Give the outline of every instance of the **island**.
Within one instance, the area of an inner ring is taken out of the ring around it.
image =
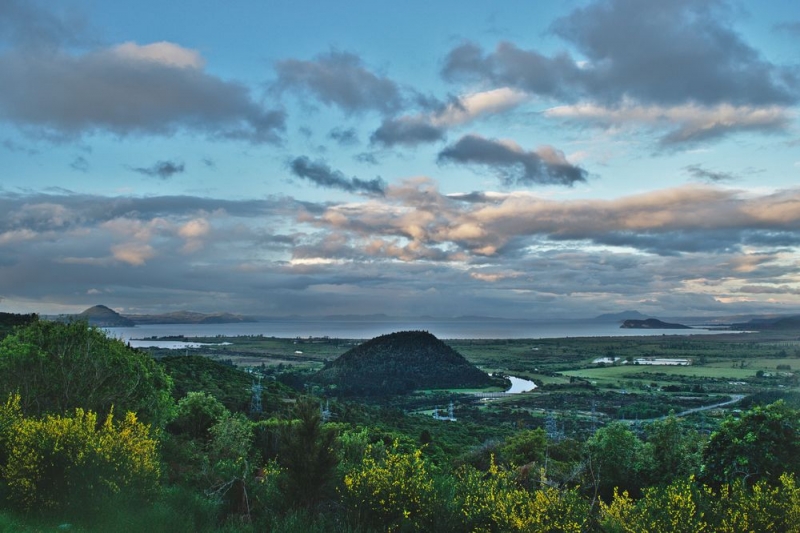
[[[642,320],[636,320],[632,319],[626,320],[621,324],[620,328],[633,329],[692,329],[692,327],[681,324],[664,322],[660,320],[652,318]]]

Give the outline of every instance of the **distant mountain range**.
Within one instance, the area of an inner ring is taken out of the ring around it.
[[[136,325],[153,324],[214,324],[254,322],[257,321],[248,317],[226,313],[207,314],[187,311],[181,311],[169,313],[152,315],[122,315],[104,305],[96,305],[74,316],[79,319],[86,320],[92,325],[103,327],[131,327]]]
[[[727,326],[734,330],[800,330],[800,315],[746,315],[722,317],[705,317],[671,318],[669,322],[657,319],[635,310],[601,314],[593,318],[558,319],[506,318],[464,315],[456,317],[436,317],[430,316],[400,317],[383,314],[355,315],[357,314],[328,315],[323,317],[303,316],[296,315],[283,317],[257,317],[228,313],[204,313],[185,311],[157,314],[136,314],[126,315],[120,314],[104,305],[95,305],[79,314],[48,318],[54,319],[75,318],[86,320],[91,324],[103,327],[131,327],[137,325],[160,324],[215,324],[248,323],[275,320],[363,322],[425,323],[423,321],[482,322],[496,322],[500,321],[576,323],[596,322],[621,324],[625,328],[681,329],[688,328],[683,322],[697,326],[703,324],[714,324],[719,327]]]

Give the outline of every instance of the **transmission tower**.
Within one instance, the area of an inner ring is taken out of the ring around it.
[[[250,411],[251,415],[260,414],[262,411],[262,404],[261,397],[263,388],[261,384],[261,376],[259,376],[256,381],[254,381],[251,388],[252,396],[251,395]]]

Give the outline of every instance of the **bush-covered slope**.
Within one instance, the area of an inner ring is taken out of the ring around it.
[[[350,350],[331,362],[315,376],[316,381],[336,386],[339,391],[352,394],[377,395],[404,393],[415,389],[436,388],[480,387],[490,384],[490,377],[467,361],[464,357],[431,334],[423,331],[403,331],[377,337]]]

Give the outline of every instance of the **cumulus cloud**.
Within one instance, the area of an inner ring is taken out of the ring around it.
[[[529,99],[524,92],[506,88],[472,93],[452,99],[447,103],[431,106],[435,109],[429,112],[384,119],[381,125],[371,136],[371,143],[389,147],[400,145],[412,146],[442,140],[448,129],[468,123],[485,116],[502,113],[518,106]]]
[[[362,180],[356,177],[348,178],[340,171],[332,169],[323,161],[312,161],[305,155],[294,159],[289,163],[290,169],[295,176],[308,180],[319,186],[342,190],[348,192],[360,192],[372,195],[384,195],[386,184],[382,179]]]
[[[55,140],[76,138],[98,132],[108,132],[118,136],[135,135],[170,135],[180,132],[203,135],[216,139],[242,140],[255,144],[278,142],[285,123],[285,112],[265,108],[252,97],[248,88],[234,81],[227,81],[205,72],[203,60],[198,52],[167,41],[143,45],[131,42],[110,47],[93,49],[80,55],[62,49],[48,50],[12,49],[0,55],[0,78],[16,80],[14,84],[0,84],[0,119],[16,125],[28,133],[34,132]]]
[[[534,151],[527,151],[511,141],[501,141],[488,139],[475,135],[466,135],[454,144],[443,149],[438,156],[438,161],[487,167],[497,173],[506,185],[558,184],[570,186],[577,182],[586,181],[587,171],[568,162],[563,153],[549,146],[543,146]]]
[[[375,111],[385,114],[395,113],[403,107],[403,99],[400,89],[396,82],[384,76],[377,75],[365,66],[360,57],[351,53],[336,51],[330,51],[311,60],[288,59],[276,62],[275,66],[278,76],[276,86],[282,90],[290,89],[310,94],[324,104],[338,107],[347,114],[353,114],[369,111]]]
[[[183,173],[185,171],[185,167],[184,163],[179,163],[171,161],[158,161],[158,162],[149,167],[128,167],[133,171],[149,177],[157,177],[163,180],[167,180],[177,174]]]
[[[576,49],[582,60],[575,59],[568,51],[549,56],[535,50],[525,50],[510,42],[500,42],[493,51],[487,52],[474,43],[464,43],[452,49],[446,57],[442,71],[444,77],[451,80],[466,79],[477,80],[567,102],[564,106],[550,110],[546,116],[609,124],[647,124],[668,131],[661,138],[661,146],[674,147],[720,137],[742,131],[774,132],[784,130],[791,118],[786,108],[797,103],[800,78],[792,67],[773,64],[764,58],[735,31],[724,3],[693,0],[655,4],[625,0],[594,2],[575,10],[552,25],[551,31]]]

